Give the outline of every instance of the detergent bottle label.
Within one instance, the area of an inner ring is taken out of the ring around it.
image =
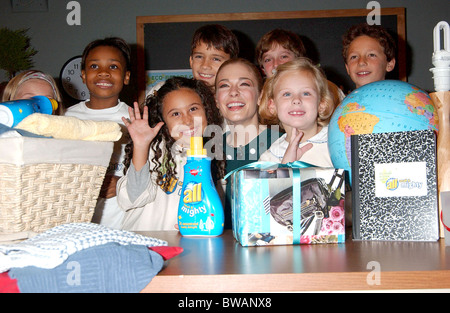
[[[189,161],[185,167],[185,172],[184,183],[180,199],[178,219],[179,230],[183,236],[215,236],[220,235],[223,231],[223,208],[220,199],[214,186],[211,186],[210,170],[205,170],[205,167],[210,167],[210,162],[208,159]]]
[[[195,203],[198,202],[202,201],[202,193],[201,195],[202,188],[201,190],[202,183],[197,183],[199,184],[193,184],[192,187],[192,191],[190,188],[185,190],[184,193],[184,198],[183,200],[185,204]]]

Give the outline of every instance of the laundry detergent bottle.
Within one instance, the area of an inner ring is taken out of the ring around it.
[[[0,123],[10,127],[14,127],[18,124],[25,118],[30,115],[34,113],[39,113],[51,115],[58,107],[58,103],[56,100],[48,98],[44,96],[35,96],[29,99],[14,100],[0,103]]]
[[[219,236],[223,233],[224,223],[224,212],[221,200],[214,185],[211,173],[211,160],[207,155],[206,151],[203,147],[203,137],[191,137],[191,144],[190,149],[187,153],[187,162],[184,168],[184,180],[179,202],[178,215],[178,224],[181,235],[186,236]]]

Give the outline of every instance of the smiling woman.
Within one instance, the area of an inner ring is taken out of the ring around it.
[[[233,59],[224,63],[217,75],[216,90],[216,96],[217,104],[228,125],[238,125],[246,127],[253,125],[255,129],[259,127],[258,108],[258,99],[262,85],[262,79],[256,68],[246,60],[242,59]],[[242,142],[234,144],[234,146],[249,144],[248,142]],[[257,134],[246,140],[251,141]]]
[[[257,67],[246,59],[236,58],[224,62],[217,73],[216,86],[216,99],[217,105],[228,126],[228,130],[224,135],[224,151],[227,160],[226,169],[227,173],[249,163],[257,161],[265,151],[279,136],[278,127],[272,129],[260,123],[258,111],[258,100],[262,87],[263,83],[261,75]],[[225,228],[231,228],[231,185],[229,179],[226,187],[225,218]]]

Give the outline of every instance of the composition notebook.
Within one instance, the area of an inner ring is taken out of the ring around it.
[[[357,135],[351,136],[352,185],[353,239],[360,240],[430,241],[435,241],[439,239],[438,195],[437,189],[436,150],[436,137],[434,131],[430,130]]]

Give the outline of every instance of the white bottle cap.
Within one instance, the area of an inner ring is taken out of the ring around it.
[[[0,124],[3,124],[9,127],[12,127],[14,120],[14,118],[10,109],[7,107],[3,105],[0,105]]]

